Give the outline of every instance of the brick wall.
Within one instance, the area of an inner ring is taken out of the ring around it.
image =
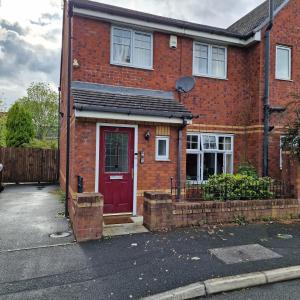
[[[166,230],[181,227],[221,224],[231,223],[240,220],[244,220],[250,222],[267,219],[288,219],[292,217],[299,217],[300,211],[300,205],[297,199],[256,200],[242,201],[229,201],[225,202],[215,201],[204,201],[195,203],[185,202],[172,202],[171,198],[169,194],[157,193],[153,192],[148,194],[146,191],[144,203],[144,224],[149,230],[154,231]]]

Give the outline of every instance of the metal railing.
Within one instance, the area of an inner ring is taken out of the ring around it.
[[[184,184],[181,185],[180,190],[175,179],[171,178],[171,194],[174,199],[179,199],[182,201],[190,201],[194,202],[199,201],[211,201],[215,200],[219,201],[242,200],[269,199],[286,199],[295,197],[293,187],[291,184],[274,180],[260,182],[258,183],[234,186],[225,180],[223,183],[216,186],[210,186],[202,182],[188,181]]]

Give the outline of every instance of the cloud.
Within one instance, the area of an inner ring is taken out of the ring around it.
[[[31,44],[26,39],[26,35],[30,35],[30,31],[24,29],[21,25],[16,23],[12,24],[6,21],[0,24],[0,90],[5,94],[0,96],[1,97],[5,97],[10,102],[15,100],[23,94],[25,93],[27,87],[31,82],[36,81],[44,80],[48,82],[57,84],[60,64],[60,50],[59,46],[55,49],[50,49],[41,44]],[[8,87],[14,86],[14,90]]]
[[[19,23],[15,22],[16,23],[11,23],[6,20],[2,19],[4,20],[0,20],[0,28],[5,29],[8,31],[10,31],[18,33],[20,35],[24,35],[28,33],[28,28],[23,28]]]
[[[28,0],[24,1],[16,0],[2,0],[0,23],[0,98],[3,97],[10,103],[24,95],[29,84],[34,81],[44,81],[49,83],[54,87],[58,85],[59,77],[61,32],[61,19],[62,13],[61,6],[62,0]],[[227,27],[243,15],[264,1],[261,0],[150,0],[94,0],[96,1],[169,17],[220,27]]]
[[[60,15],[57,13],[51,13],[53,14],[47,13],[42,13],[41,17],[39,17],[37,21],[31,20],[30,21],[31,24],[36,25],[42,26],[46,26],[50,24],[54,21],[60,20]]]

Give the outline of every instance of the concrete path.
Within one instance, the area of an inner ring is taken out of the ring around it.
[[[259,224],[240,227],[211,228],[203,229],[199,228],[181,229],[173,232],[155,234],[147,233],[108,238],[98,241],[81,244],[43,248],[24,251],[6,252],[0,253],[0,299],[85,299],[137,299],[201,281],[213,278],[274,269],[296,265],[300,265],[300,224]],[[258,244],[278,254],[281,257],[247,261],[247,255],[244,261],[239,263],[227,264],[212,254],[211,249],[215,249],[254,244]],[[289,238],[283,240],[282,236]]]
[[[68,221],[63,217],[64,207],[57,194],[58,186],[54,185],[8,185],[0,195],[0,251],[12,250],[14,249],[38,247],[75,241],[72,235],[66,238],[54,239],[49,237],[50,234],[57,232],[71,232]]]
[[[248,289],[217,295],[205,298],[199,298],[199,300],[234,300],[271,300],[269,299],[276,300],[299,300],[300,290],[300,280],[293,281],[283,282],[280,283],[269,285]]]

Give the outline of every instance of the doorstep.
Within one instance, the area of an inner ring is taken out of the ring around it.
[[[130,217],[133,222],[134,223],[118,224],[114,224],[106,225],[104,222],[103,227],[103,236],[106,237],[116,236],[127,235],[150,232],[143,226],[143,218],[142,216],[140,217]]]

